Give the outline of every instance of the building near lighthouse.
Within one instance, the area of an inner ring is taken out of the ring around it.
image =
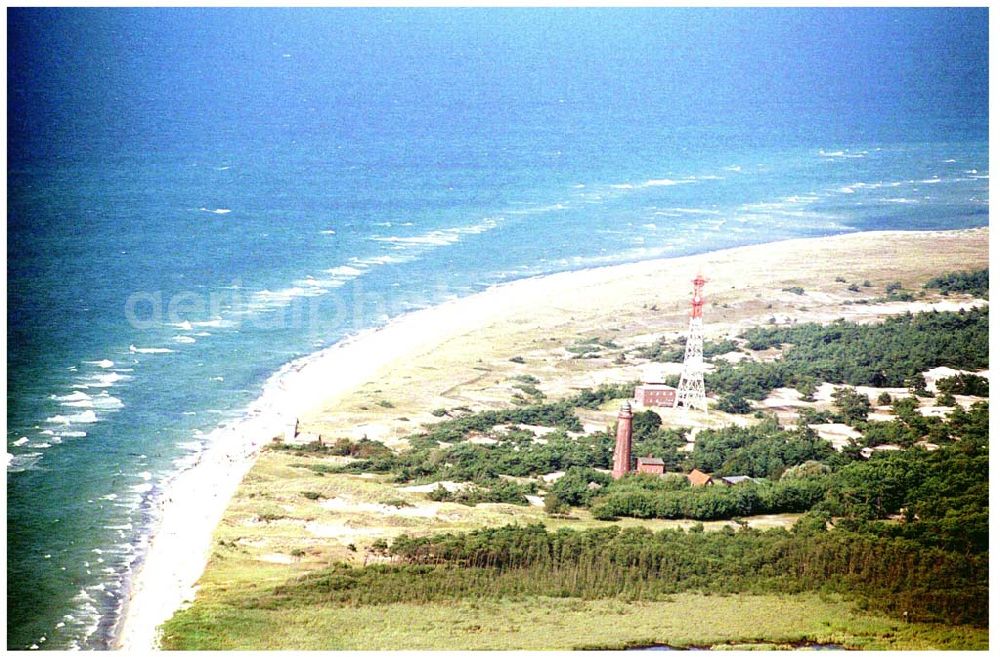
[[[676,389],[663,383],[645,383],[635,387],[634,394],[635,400],[637,404],[643,407],[674,407],[676,399]]]

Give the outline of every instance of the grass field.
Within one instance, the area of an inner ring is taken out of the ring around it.
[[[830,643],[853,649],[987,649],[988,630],[913,623],[855,612],[850,604],[837,597],[816,595],[758,596],[747,595],[709,596],[687,593],[660,602],[627,602],[613,599],[593,600],[538,598],[516,600],[460,601],[450,604],[401,604],[357,607],[317,606],[277,610],[247,609],[226,603],[224,593],[176,615],[164,628],[163,646],[168,649],[203,650],[361,650],[560,649],[605,648],[665,644],[677,647],[757,643],[781,644]]]

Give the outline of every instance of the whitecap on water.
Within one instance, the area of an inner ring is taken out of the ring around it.
[[[46,422],[61,424],[82,423],[93,423],[100,420],[92,410],[87,410],[82,413],[71,415],[57,415],[46,419]]]
[[[117,372],[112,372],[105,374],[97,374],[83,379],[81,383],[75,384],[81,387],[88,388],[101,388],[110,387],[119,382],[131,378],[130,376],[121,374]]]
[[[74,392],[68,395],[60,396],[51,396],[52,399],[63,402],[72,402],[88,400],[92,397],[88,394],[79,390],[75,390]]]
[[[135,347],[135,345],[130,345],[129,349],[130,353],[156,354],[157,353],[173,353],[173,350],[168,348],[155,347],[139,348]]]
[[[32,468],[42,457],[42,452],[31,452],[25,454],[13,455],[7,452],[7,470],[10,472],[21,472]]]
[[[107,359],[97,361],[85,361],[85,363],[106,369],[114,366],[114,362]]]
[[[22,436],[17,440],[12,443],[13,446],[18,447],[27,444],[29,440],[26,436]]]
[[[195,343],[196,339],[195,338],[183,335],[177,335],[172,338],[175,342],[179,343],[188,344]]]
[[[220,317],[216,317],[209,320],[195,322],[191,322],[190,324],[192,328],[222,328],[232,326],[233,322],[229,320],[226,320]]]

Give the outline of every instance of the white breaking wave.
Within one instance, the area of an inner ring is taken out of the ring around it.
[[[388,254],[363,258],[352,257],[351,262],[358,266],[366,267],[390,264],[398,264],[408,262],[414,259],[415,256],[393,255]]]
[[[177,335],[172,337],[173,341],[180,343],[187,344],[195,343],[196,339],[192,337],[188,336],[181,335]]]
[[[862,151],[855,153],[850,152],[849,150],[827,151],[820,149],[818,154],[822,157],[831,158],[863,158],[867,155],[867,151]]]
[[[61,396],[51,396],[52,399],[63,402],[75,402],[85,400],[90,400],[91,396],[84,392],[76,390],[72,394]]]
[[[232,211],[227,208],[210,209],[203,207],[198,209],[201,211],[208,212],[213,214],[222,215],[228,214]]]
[[[62,431],[57,434],[58,436],[65,437],[75,437],[79,438],[86,437],[87,433],[83,431]]]
[[[275,291],[265,289],[257,292],[252,295],[249,308],[256,310],[261,310],[270,308],[274,308],[286,305],[296,298],[301,297],[315,296],[326,293],[322,288],[307,286],[308,287],[297,286]]]
[[[46,419],[45,421],[49,423],[60,424],[83,423],[93,423],[99,421],[99,419],[93,410],[87,410],[82,413],[71,415],[57,415]]]
[[[110,387],[119,382],[130,379],[130,376],[121,374],[117,372],[113,372],[105,374],[99,374],[84,378],[82,383],[78,383],[77,385],[84,388],[101,388]]]
[[[233,322],[219,317],[217,317],[212,319],[198,322],[191,322],[190,325],[193,328],[222,328],[232,326]]]
[[[698,180],[691,178],[680,179],[682,180],[666,179],[650,179],[640,185],[640,187],[651,187],[670,186],[695,183]]]
[[[364,273],[364,270],[355,267],[347,266],[340,266],[326,270],[324,271],[332,276],[347,277],[357,277]]]
[[[97,361],[85,361],[86,364],[96,365],[97,366],[106,369],[114,366],[114,362],[107,359]]]
[[[24,454],[14,455],[7,452],[7,470],[11,472],[20,472],[32,468],[42,457],[43,452],[32,452]]]
[[[182,321],[171,325],[175,327],[184,330],[192,330],[193,327],[190,321]]]
[[[463,236],[483,233],[493,229],[498,225],[497,219],[487,218],[478,223],[466,226],[435,230],[416,236],[371,236],[370,240],[407,246],[443,246],[455,243],[461,240]]]
[[[60,404],[63,406],[81,408],[94,408],[102,410],[117,410],[124,406],[120,399],[109,395],[106,392],[95,397],[89,397],[85,399],[80,399],[72,401],[65,401]]]
[[[19,447],[28,443],[29,439],[26,437],[22,437],[12,443],[13,446],[18,447]]]
[[[653,215],[666,216],[676,216],[676,214],[705,215],[712,215],[717,216],[721,214],[721,211],[708,209],[690,208],[678,207],[676,208],[667,208],[661,211],[654,212]]]
[[[568,209],[569,206],[562,203],[556,203],[551,205],[531,207],[522,209],[505,211],[505,214],[522,216],[520,215],[527,215],[540,214],[555,211],[560,211]],[[579,194],[579,198],[588,198],[591,196],[587,194]]]
[[[129,348],[130,353],[154,354],[161,353],[173,353],[174,350],[167,348],[156,347],[142,348],[138,348],[131,344]]]

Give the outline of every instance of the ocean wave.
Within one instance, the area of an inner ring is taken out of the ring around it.
[[[192,328],[223,328],[232,326],[233,322],[220,317],[216,317],[209,320],[195,322],[191,322],[190,324]]]
[[[326,273],[333,277],[348,278],[358,277],[364,273],[364,269],[362,269],[355,267],[345,265],[325,270]]]
[[[107,359],[97,361],[83,361],[87,364],[94,365],[106,369],[114,366],[114,362]]]
[[[178,343],[189,344],[196,343],[196,339],[192,337],[188,336],[181,335],[173,336],[172,340]]]
[[[121,381],[129,380],[131,376],[114,371],[106,374],[97,374],[81,379],[75,386],[86,388],[103,388],[110,387]]]
[[[138,348],[131,344],[129,348],[130,353],[154,354],[165,353],[172,353],[175,351],[168,348],[156,347]]]
[[[28,443],[29,439],[25,436],[23,436],[18,439],[12,443],[13,446],[18,447],[22,446]]]
[[[86,437],[87,433],[83,431],[64,431],[56,433],[57,436],[66,437],[72,437],[79,438]]]
[[[484,233],[495,228],[499,224],[495,218],[487,218],[477,223],[465,226],[434,230],[415,236],[373,236],[368,239],[375,241],[405,246],[427,246],[432,247],[449,245],[460,241],[464,236]]]
[[[201,211],[219,215],[223,215],[231,213],[231,209],[225,208],[210,209],[208,208],[202,207],[198,209]]]
[[[125,406],[120,399],[109,395],[107,391],[95,397],[87,396],[87,398],[61,402],[62,406],[81,408],[95,408],[101,410],[117,410]]]
[[[29,452],[29,453],[14,455],[7,452],[7,468],[8,472],[21,472],[33,468],[42,457],[43,452]]]
[[[358,266],[367,267],[391,264],[399,264],[411,261],[416,257],[414,256],[386,254],[364,258],[352,257],[351,262]]]
[[[322,288],[307,286],[296,285],[291,287],[274,291],[266,289],[255,292],[251,297],[247,308],[253,311],[270,310],[287,305],[297,298],[314,296],[327,293]]]
[[[921,202],[919,200],[910,198],[901,198],[890,198],[880,199],[879,201],[884,203],[905,204],[918,204]]]
[[[187,320],[171,324],[169,325],[180,329],[189,331],[193,329],[193,326],[191,322]]]
[[[868,151],[862,151],[853,153],[849,150],[825,151],[824,149],[820,149],[818,153],[820,157],[831,158],[863,158],[867,155]]]
[[[322,230],[318,232],[323,235],[335,235],[337,231],[330,229],[326,229],[328,230]]]
[[[638,186],[645,188],[646,187],[651,187],[672,186],[684,184],[689,184],[697,182],[697,178],[686,178],[681,180],[667,179],[650,179]]]
[[[93,410],[87,410],[81,413],[72,415],[56,415],[46,419],[45,422],[57,424],[88,423],[98,422],[99,419]]]
[[[539,206],[534,206],[518,209],[505,210],[504,214],[518,216],[541,214],[551,212],[567,210],[569,206],[563,203],[557,203]],[[578,194],[577,196],[581,198],[588,198],[592,195],[586,194]]]
[[[721,211],[715,210],[695,208],[678,207],[676,208],[667,208],[653,213],[654,215],[665,216],[676,216],[676,214],[697,215],[710,215],[717,216],[721,214]],[[675,213],[673,214],[666,214],[668,213]]]
[[[74,402],[88,400],[92,399],[90,395],[81,391],[75,391],[69,395],[59,396],[53,395],[49,398],[62,402]]]

